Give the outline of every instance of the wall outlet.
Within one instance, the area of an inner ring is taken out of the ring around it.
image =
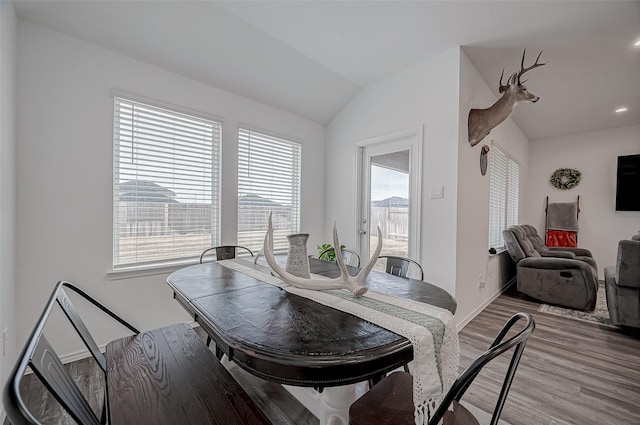
[[[6,354],[8,343],[8,328],[5,328],[2,333],[2,356],[5,356]]]
[[[481,274],[478,275],[479,288],[482,289],[485,287],[486,281],[485,277]]]

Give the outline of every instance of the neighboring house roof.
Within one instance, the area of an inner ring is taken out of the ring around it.
[[[287,206],[277,203],[267,198],[265,198],[255,194],[250,194],[246,195],[239,196],[239,205],[240,207],[244,206],[245,207],[249,206],[253,207],[258,206],[268,208],[280,209],[287,208]]]
[[[119,198],[120,201],[138,202],[176,203],[174,192],[151,181],[143,180],[131,180],[120,184],[118,188],[120,193]]]
[[[383,207],[409,207],[409,199],[400,197],[394,196],[378,201],[372,201],[371,204],[372,206]]]

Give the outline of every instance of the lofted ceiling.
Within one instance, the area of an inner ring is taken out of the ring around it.
[[[633,45],[640,37],[640,1],[515,1],[499,2],[477,1],[241,1],[229,2],[207,1],[18,1],[14,2],[20,18],[161,67],[188,77],[304,117],[326,125],[362,87],[459,45],[498,96],[498,80],[503,67],[507,74],[518,70],[523,47],[528,49],[528,64],[542,50],[542,59],[550,64],[530,72],[527,87],[542,99],[535,105],[518,108],[512,117],[530,140],[640,123],[640,48]],[[627,113],[617,114],[612,111],[622,105],[628,108]]]

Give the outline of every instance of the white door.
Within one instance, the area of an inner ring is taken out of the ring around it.
[[[418,129],[379,137],[358,144],[360,151],[359,169],[360,171],[359,210],[360,253],[364,262],[375,249],[378,238],[378,227],[381,231],[383,247],[381,255],[392,255],[411,258],[420,262],[419,244],[420,238],[419,220],[420,216],[420,172],[422,131]],[[382,267],[384,263],[379,263],[378,268]]]

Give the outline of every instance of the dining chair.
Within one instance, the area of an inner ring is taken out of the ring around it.
[[[516,313],[508,320],[487,351],[479,357],[459,375],[428,422],[429,425],[437,425],[442,419],[444,425],[467,424],[479,424],[478,420],[469,410],[459,403],[468,388],[482,369],[491,361],[513,348],[513,352],[491,420],[490,425],[497,424],[518,365],[528,339],[535,327],[534,319],[527,313]],[[413,382],[412,376],[405,372],[394,372],[376,385],[351,405],[349,415],[350,425],[414,425]],[[502,341],[515,324],[521,320],[525,321],[523,328],[508,339]]]
[[[241,249],[246,250],[253,257],[254,255],[252,251],[248,248],[242,246],[234,245],[224,245],[222,246],[218,246],[206,249],[207,250],[203,251],[200,257],[200,264],[202,264],[204,260],[205,255],[210,252],[215,250],[215,261],[226,259],[232,259],[236,257],[236,250]]]
[[[360,257],[358,253],[352,250],[344,247],[341,251],[345,264],[350,266],[359,267],[360,265]],[[329,247],[331,248],[326,249],[319,254],[318,258],[323,259],[322,257],[326,254],[334,251],[334,247]]]
[[[420,276],[420,280],[424,279],[423,269],[419,263],[409,258],[395,256],[383,255],[378,257],[381,259],[386,259],[386,273],[402,277]]]

